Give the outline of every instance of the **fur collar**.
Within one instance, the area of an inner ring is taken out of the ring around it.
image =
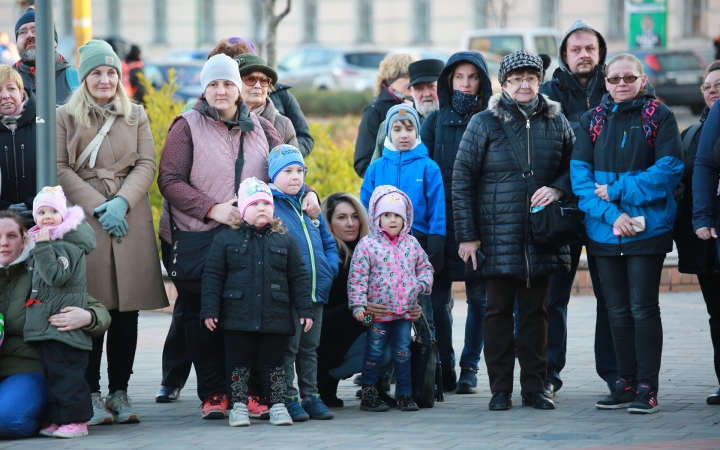
[[[500,93],[492,95],[489,101],[488,110],[495,116],[509,122],[513,120],[516,116],[520,115],[519,111],[514,110],[502,100],[502,94]],[[541,114],[547,118],[554,118],[560,114],[561,114],[561,104],[550,99],[544,94],[539,94],[541,105],[540,110]]]
[[[58,240],[63,238],[68,233],[77,229],[81,223],[85,220],[85,213],[81,206],[73,206],[68,208],[67,212],[67,216],[61,224],[55,227],[50,228],[50,234],[51,240]],[[28,230],[28,234],[34,241],[40,229],[37,225]]]

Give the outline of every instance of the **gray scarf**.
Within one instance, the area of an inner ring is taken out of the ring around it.
[[[23,91],[23,100],[20,106],[20,112],[16,115],[12,115],[0,116],[0,123],[4,124],[11,132],[17,128],[17,123],[21,117],[25,110],[29,99],[27,93],[28,92]]]
[[[518,102],[510,97],[504,90],[502,96],[503,101],[510,105],[516,105],[518,109],[522,112],[525,117],[530,117],[538,111],[540,105],[539,100],[539,93],[533,100],[524,103]]]

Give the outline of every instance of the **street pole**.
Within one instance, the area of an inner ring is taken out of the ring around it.
[[[56,122],[55,50],[53,12],[53,0],[36,0],[36,70],[35,74],[36,80],[37,123],[36,140],[37,175],[36,188],[38,192],[45,186],[55,186],[57,182]]]
[[[91,4],[91,0],[73,0],[73,32],[75,39],[76,60],[79,64],[79,54],[77,51],[80,47],[92,39],[92,27]]]

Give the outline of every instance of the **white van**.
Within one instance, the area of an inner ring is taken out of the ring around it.
[[[497,75],[500,60],[507,55],[521,49],[533,54],[540,54],[545,53],[551,57],[551,65],[546,71],[545,80],[550,80],[554,71],[557,67],[557,55],[562,36],[558,31],[552,28],[492,28],[490,29],[482,29],[468,30],[464,33],[461,44],[461,49],[480,52],[485,57],[492,75]]]

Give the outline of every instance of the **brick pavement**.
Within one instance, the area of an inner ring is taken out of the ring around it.
[[[587,296],[573,296],[569,310],[569,341],[568,364],[564,372],[565,385],[556,398],[557,410],[539,411],[519,406],[519,397],[515,396],[516,406],[508,412],[489,412],[487,406],[490,396],[484,362],[480,370],[479,393],[475,395],[446,394],[446,401],[433,408],[413,413],[394,411],[383,413],[360,412],[353,395],[356,388],[348,381],[342,381],[339,395],[346,400],[346,408],[335,410],[336,418],[331,421],[312,421],[288,427],[272,427],[265,421],[254,421],[250,428],[230,428],[225,421],[203,421],[200,417],[199,402],[194,394],[194,374],[190,379],[181,399],[173,404],[155,404],[153,396],[160,380],[160,355],[170,316],[163,313],[142,313],[140,320],[140,343],[129,393],[142,418],[141,424],[90,427],[90,437],[66,441],[46,438],[0,443],[0,448],[107,449],[117,448],[150,449],[234,447],[245,448],[395,448],[512,449],[579,448],[592,447],[617,450],[645,448],[672,449],[720,449],[720,407],[705,405],[705,397],[716,388],[706,311],[700,293],[662,293],[661,300],[665,339],[659,400],[661,412],[648,416],[631,415],[623,411],[598,411],[593,404],[606,395],[605,385],[594,372],[593,346],[595,299]],[[465,303],[456,301],[454,333],[457,352],[461,350],[465,317]],[[516,381],[515,392],[521,391]]]

